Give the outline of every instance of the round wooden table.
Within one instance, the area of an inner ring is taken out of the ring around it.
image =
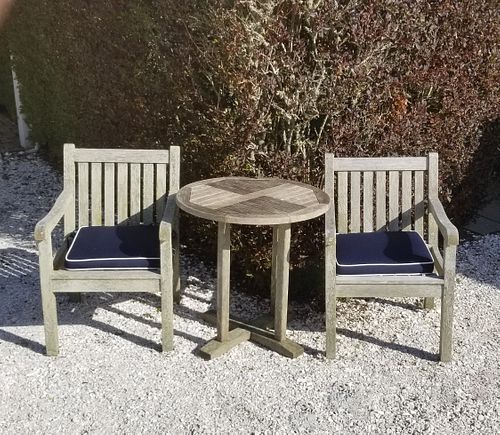
[[[217,327],[217,337],[205,345],[201,350],[202,355],[210,359],[217,357],[243,341],[250,339],[293,359],[303,353],[302,347],[286,338],[288,299],[289,260],[291,223],[304,221],[320,216],[326,212],[330,204],[329,196],[318,188],[299,182],[270,178],[224,177],[199,181],[185,186],[178,191],[176,198],[179,208],[195,216],[218,222],[217,297],[216,323]],[[230,235],[230,224],[257,225],[273,225],[271,304],[271,316],[267,315],[250,324],[229,319]],[[274,325],[274,333],[265,330],[270,320]],[[205,317],[211,319],[216,318],[211,312]]]

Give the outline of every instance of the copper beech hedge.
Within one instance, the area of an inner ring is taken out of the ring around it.
[[[9,24],[8,39],[22,88],[24,108],[33,129],[33,139],[46,146],[53,155],[59,155],[64,140],[91,147],[167,147],[173,143],[183,146],[183,183],[218,175],[278,176],[323,185],[323,153],[330,150],[341,156],[423,155],[430,151],[439,151],[441,162],[441,198],[457,224],[469,216],[480,197],[484,182],[498,170],[499,70],[497,37],[500,33],[496,2],[487,0],[455,1],[411,0],[338,1],[328,0],[190,0],[141,1],[19,0]],[[267,286],[271,229],[241,229],[234,232],[235,268],[240,277],[251,276],[254,289]],[[294,227],[292,260],[295,270],[310,270],[295,281],[297,290],[320,286],[319,275],[314,273],[323,252],[321,220]],[[203,254],[213,252],[214,228],[195,219],[185,219],[185,244]]]

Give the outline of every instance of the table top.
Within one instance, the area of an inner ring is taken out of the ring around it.
[[[195,216],[220,222],[251,225],[272,225],[292,223],[303,221],[317,217],[325,213],[329,207],[330,201],[329,196],[322,190],[304,183],[274,178],[223,177],[198,181],[182,187],[177,194],[177,204],[183,210]]]

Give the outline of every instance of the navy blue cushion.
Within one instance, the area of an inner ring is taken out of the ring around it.
[[[78,230],[66,255],[65,264],[66,269],[109,269],[124,268],[143,269],[160,268],[159,235],[159,226],[147,225],[137,225],[135,226],[104,226],[82,227]]]
[[[337,275],[366,275],[423,274],[432,273],[434,268],[432,256],[424,241],[417,232],[382,232],[337,234],[336,250],[337,254]]]

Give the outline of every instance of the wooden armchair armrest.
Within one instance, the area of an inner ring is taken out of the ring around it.
[[[165,241],[172,236],[172,232],[177,232],[177,221],[176,217],[178,209],[176,202],[176,194],[171,192],[168,196],[160,224],[159,233],[160,242]]]
[[[59,195],[51,209],[44,218],[43,218],[37,223],[35,227],[34,236],[36,241],[42,241],[47,239],[55,227],[62,218],[66,212],[68,206],[72,200],[72,196],[70,192],[62,190],[64,191]]]
[[[429,211],[433,216],[437,224],[440,231],[444,238],[444,242],[446,246],[454,246],[458,245],[459,241],[459,234],[457,229],[452,223],[447,216],[442,204],[438,198],[429,198]]]

